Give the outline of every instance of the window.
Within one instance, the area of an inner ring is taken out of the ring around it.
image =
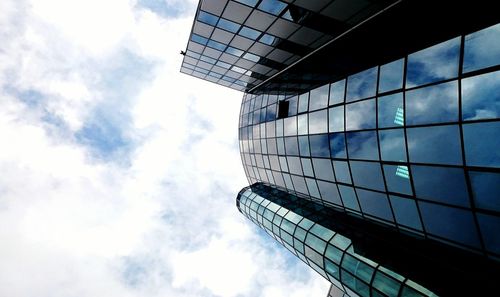
[[[343,161],[332,161],[332,163],[334,167],[335,175],[338,183],[339,182],[346,183],[348,184],[352,184],[351,179],[349,167],[347,162]]]
[[[287,5],[287,4],[284,3],[280,1],[274,0],[263,0],[259,6],[258,7],[259,9],[274,15],[279,15]]]
[[[310,156],[309,141],[307,136],[300,136],[298,137],[300,154],[302,156]]]
[[[464,140],[466,160],[467,165],[472,166],[500,167],[500,149],[499,151],[500,143],[499,133],[500,129],[500,122],[489,122],[485,123],[476,123],[463,125]]]
[[[284,135],[287,136],[297,135],[297,117],[291,117],[289,118],[285,118],[284,121]]]
[[[330,94],[329,105],[333,105],[341,103],[345,102],[344,101],[345,85],[346,79],[330,84]]]
[[[494,253],[500,254],[500,233],[497,231],[500,230],[500,219],[499,217],[482,214],[478,214],[477,217],[483,239],[487,250]]]
[[[410,195],[412,195],[412,191],[409,176],[409,171],[407,165],[383,165],[384,170],[384,174],[387,186],[389,192],[395,192]]]
[[[301,162],[304,174],[306,176],[314,177],[314,173],[313,168],[311,162],[311,160],[307,158],[301,158]]]
[[[462,116],[463,120],[494,119],[500,117],[500,92],[498,91],[500,88],[500,71],[496,71],[494,72],[468,78],[462,80]]]
[[[309,136],[311,155],[311,156],[316,157],[329,157],[330,155],[328,134],[320,134],[318,135],[313,135]]]
[[[338,186],[340,191],[343,204],[346,208],[349,208],[358,211],[360,210],[359,207],[356,197],[355,193],[352,187],[344,186],[345,185],[340,185]]]
[[[286,154],[289,155],[299,155],[299,151],[298,147],[297,138],[296,136],[292,137],[285,137],[285,142]]]
[[[337,187],[335,184],[318,180],[317,183],[323,200],[337,205],[342,207],[342,204]]]
[[[458,84],[456,80],[451,82],[445,83],[422,88],[407,92],[406,97],[406,121],[407,125],[414,125],[458,121]]]
[[[379,88],[379,92],[385,92],[393,90],[402,88],[403,81],[404,63],[404,59],[401,59],[381,66],[380,69]]]
[[[441,126],[418,128],[413,128],[407,129],[408,140],[410,159],[411,162],[424,163],[430,163],[456,165],[462,165],[460,138],[458,126],[453,125],[451,126]]]
[[[329,109],[329,132],[337,132],[344,131],[344,106],[337,106],[339,107],[334,107]]]
[[[299,135],[303,135],[308,134],[308,114],[302,114],[297,117],[298,121],[298,133]]]
[[[239,34],[245,37],[249,38],[253,40],[255,40],[260,36],[261,32],[258,31],[245,26],[243,26],[240,31]]]
[[[367,188],[381,191],[385,191],[384,181],[383,180],[381,168],[379,163],[370,162],[350,161],[350,166],[354,185]]]
[[[374,276],[373,286],[380,291],[384,293],[388,296],[399,296],[399,292],[401,285],[401,283],[386,275],[380,271],[377,271],[375,277]]]
[[[310,91],[309,108],[309,110],[315,110],[327,107],[328,103],[329,89],[329,85],[325,85]]]
[[[412,54],[408,56],[407,70],[406,87],[412,87],[456,77],[458,74],[458,66],[460,46],[460,37],[457,37]]]
[[[312,162],[314,166],[314,170],[316,177],[316,178],[321,179],[328,181],[335,181],[332,165],[330,159],[318,159],[314,158],[313,157]]]
[[[347,92],[346,101],[348,102],[370,97],[375,95],[376,91],[377,75],[377,67],[373,67],[373,68],[363,71],[349,77],[347,81]]]
[[[500,64],[500,45],[498,41],[500,34],[500,24],[496,24],[496,25],[465,36],[464,52],[463,71],[468,72]]]
[[[200,11],[198,16],[198,20],[199,20],[210,25],[215,26],[219,18],[216,16],[212,14],[204,12],[205,11]]]
[[[309,100],[309,92],[302,94],[299,97],[298,113],[306,112],[308,110]]]
[[[346,149],[346,145],[344,133],[333,133],[329,135],[330,146],[331,156],[333,158],[347,158]]]
[[[346,105],[346,131],[351,130],[356,130],[369,129],[376,128],[376,116],[375,99],[371,99]]]
[[[422,230],[420,219],[415,201],[414,200],[392,195],[389,195],[390,199],[395,218],[397,223],[401,225],[413,228],[418,230]]]
[[[356,159],[378,160],[378,155],[377,136],[375,131],[365,131],[363,132],[354,132],[346,133],[348,150],[349,154],[349,158]]]
[[[478,208],[492,210],[500,212],[500,199],[497,198],[500,197],[500,173],[486,172],[469,171],[475,206]]]
[[[378,124],[379,128],[404,126],[404,116],[403,97],[403,93],[397,93],[392,95],[380,97],[378,99]]]
[[[327,110],[320,110],[322,111],[313,112],[309,113],[309,133],[313,134],[320,133],[324,133],[328,132]]]
[[[406,147],[403,129],[392,129],[388,130],[380,130],[379,133],[381,156],[382,160],[387,161],[399,161],[404,162],[407,160],[406,151]]]
[[[286,160],[288,161],[288,165],[290,172],[290,173],[298,175],[303,175],[300,158],[296,157],[287,157]]]
[[[464,170],[460,168],[454,168],[430,166],[414,166],[411,166],[413,176],[413,180],[417,197],[460,206],[469,207],[469,202]]]
[[[478,236],[472,213],[468,211],[451,207],[443,206],[431,203],[419,202],[420,209],[425,228],[427,232],[460,243],[478,248],[480,247]]]

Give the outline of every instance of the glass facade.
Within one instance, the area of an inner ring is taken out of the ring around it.
[[[323,211],[324,207],[289,194],[276,188],[260,184],[255,184],[250,187],[244,188],[238,196],[238,208],[245,216],[263,229],[291,252],[319,273],[333,284],[330,292],[331,296],[427,296],[436,296],[435,294],[413,281],[367,258],[356,252],[356,245],[347,236],[329,228],[327,222],[329,218]]]
[[[383,9],[395,1],[391,0],[356,1],[352,3],[345,1],[325,1],[255,0],[249,1],[227,0],[203,0],[199,5],[181,68],[181,72],[241,91],[249,90],[340,34],[348,30],[368,17]],[[344,12],[340,16],[339,11]]]
[[[398,230],[479,253],[498,261],[500,233],[493,231],[500,221],[500,191],[497,185],[500,180],[500,48],[500,24],[468,34],[452,38],[387,63],[358,72],[305,93],[245,94],[241,108],[239,128],[241,157],[249,183],[263,182],[279,186],[296,195],[315,199],[326,205],[393,227]]]

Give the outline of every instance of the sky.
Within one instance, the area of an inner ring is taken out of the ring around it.
[[[0,7],[0,296],[28,297],[133,296],[248,296],[281,297],[326,296],[329,283],[301,262],[237,211],[235,200],[238,190],[247,185],[238,150],[237,125],[242,93],[179,73],[182,57],[179,53],[186,45],[198,1],[172,0],[43,0],[1,0]]]

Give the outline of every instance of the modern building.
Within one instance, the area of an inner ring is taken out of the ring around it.
[[[489,295],[500,277],[500,18],[492,2],[423,1],[327,0],[316,1],[240,0],[205,0],[200,2],[182,66],[181,72],[245,92],[240,113],[239,132],[241,157],[250,186],[239,192],[237,204],[240,211],[263,228],[292,252],[335,285],[331,290],[352,296],[416,296],[470,294]],[[338,263],[327,253],[330,246],[348,257]],[[341,249],[333,243],[338,235],[351,244]],[[292,219],[284,219],[289,212]]]

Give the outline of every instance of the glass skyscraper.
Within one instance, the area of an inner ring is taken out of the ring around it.
[[[490,3],[479,1],[466,5],[445,1],[337,1],[213,0],[200,2],[181,70],[185,73],[245,92],[240,113],[239,134],[242,161],[250,186],[239,192],[237,204],[241,212],[264,229],[292,252],[334,284],[333,291],[352,296],[421,296],[490,292],[500,276],[500,16]],[[371,246],[358,237],[363,232],[375,237]],[[335,245],[337,237],[349,243],[342,249]],[[456,280],[451,283],[439,276],[447,273]],[[341,256],[341,260],[329,252],[330,245]]]

